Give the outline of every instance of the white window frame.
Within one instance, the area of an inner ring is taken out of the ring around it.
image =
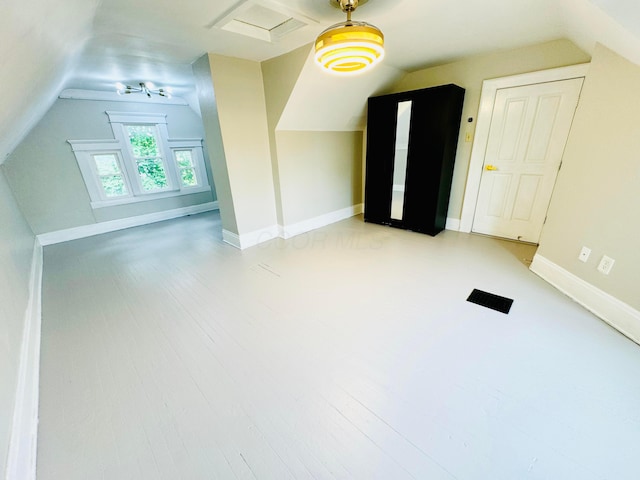
[[[208,183],[206,170],[204,166],[204,156],[202,144],[202,139],[194,138],[192,139],[168,139],[168,143],[171,154],[172,161],[174,162],[176,173],[181,190],[187,192],[200,188],[202,182]],[[193,163],[196,175],[198,181],[197,185],[191,186],[186,186],[181,184],[181,178],[179,174],[180,166],[177,164],[176,151],[190,151],[192,156]]]
[[[112,124],[115,133],[117,129],[116,139],[122,134],[121,142],[126,145],[127,153],[127,159],[132,172],[135,172],[134,192],[134,196],[150,195],[179,189],[178,183],[174,173],[167,163],[171,160],[167,158],[169,151],[166,147],[166,136],[160,130],[159,125],[151,123],[130,123]],[[163,188],[150,191],[143,190],[142,178],[138,173],[138,158],[135,157],[131,143],[128,138],[127,126],[139,126],[152,127],[155,131],[155,135],[159,156],[157,158],[161,161],[167,181],[167,186]]]
[[[204,155],[201,138],[172,139],[168,138],[166,115],[157,113],[106,112],[115,138],[101,140],[68,140],[74,153],[91,199],[92,209],[100,208],[210,191],[210,187],[204,162]],[[150,192],[143,190],[136,160],[125,129],[129,125],[147,125],[156,127],[158,145],[168,183],[167,188]],[[113,197],[106,196],[93,159],[93,154],[116,154],[124,175],[128,195]],[[191,151],[198,184],[190,186],[183,185],[179,172],[175,152],[181,150]]]
[[[125,164],[119,142],[115,140],[69,140],[72,147],[89,193],[93,203],[102,204],[113,204],[128,203],[132,201],[133,194],[129,179],[130,175]],[[127,195],[112,197],[107,197],[101,183],[93,156],[101,154],[115,154],[123,171],[124,178],[128,193]]]

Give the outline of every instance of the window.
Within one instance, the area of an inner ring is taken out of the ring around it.
[[[162,114],[107,112],[116,139],[102,140],[69,140],[77,160],[90,196],[92,208],[97,208],[179,195],[210,191],[205,168],[201,139],[168,139],[166,116]]]
[[[192,154],[192,150],[177,150],[174,152],[179,172],[179,177],[183,186],[193,186],[197,185],[198,181]]]
[[[96,172],[105,197],[109,198],[127,196],[129,192],[126,182],[124,173],[117,153],[92,154],[94,164],[96,168]]]
[[[124,127],[128,138],[131,154],[135,162],[137,172],[142,190],[148,192],[165,190],[169,188],[169,182],[166,173],[164,162],[160,152],[157,128],[155,125],[125,125]]]

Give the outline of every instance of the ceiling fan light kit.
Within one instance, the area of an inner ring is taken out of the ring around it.
[[[315,59],[318,65],[326,71],[340,75],[351,75],[363,72],[372,68],[384,58],[384,36],[380,29],[368,23],[351,20],[351,13],[358,7],[358,0],[335,0],[347,15],[347,21],[333,25],[321,33],[315,41]]]

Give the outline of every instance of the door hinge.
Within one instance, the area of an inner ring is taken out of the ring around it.
[[[561,161],[558,168],[558,171],[560,171],[562,166],[563,162]]]
[[[545,218],[543,222],[543,225],[546,224],[547,218],[547,216],[545,216]]]

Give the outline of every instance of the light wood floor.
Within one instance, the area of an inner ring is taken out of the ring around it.
[[[640,476],[640,348],[531,273],[526,265],[533,248],[489,238],[446,231],[434,238],[351,219],[286,241],[278,240],[241,252],[222,242],[218,214],[202,214],[45,248],[38,480],[211,479],[406,479],[449,480],[594,479],[637,480]],[[464,301],[474,287],[515,299],[508,316]]]

